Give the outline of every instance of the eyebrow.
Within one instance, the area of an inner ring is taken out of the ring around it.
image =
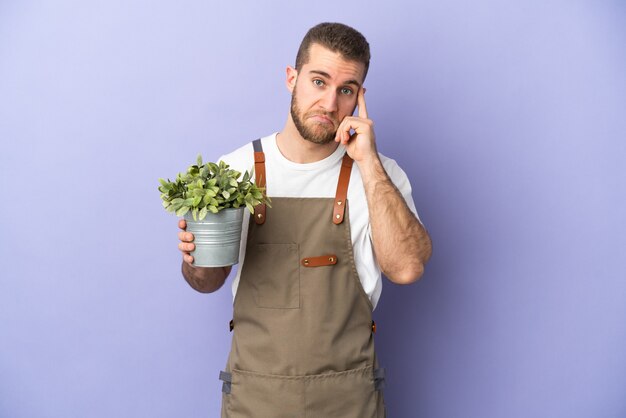
[[[310,73],[318,74],[322,76],[330,79],[331,77],[329,74],[323,71],[317,70],[309,70],[309,74]],[[351,79],[342,84],[346,85],[349,84],[355,85],[358,89],[359,88],[361,87],[359,82],[355,79]]]

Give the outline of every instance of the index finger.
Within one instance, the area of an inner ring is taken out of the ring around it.
[[[365,101],[364,95],[365,93],[365,88],[361,87],[359,90],[357,101],[358,107],[358,117],[366,119],[368,119],[368,116]]]

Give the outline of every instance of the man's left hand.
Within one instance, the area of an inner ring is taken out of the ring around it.
[[[368,116],[364,96],[365,90],[362,86],[359,90],[357,99],[358,109],[357,116],[346,116],[340,124],[334,141],[339,142],[345,146],[349,156],[358,163],[366,161],[372,158],[378,158],[375,141],[375,136],[373,128],[374,123]],[[350,133],[351,129],[355,132],[351,135]]]

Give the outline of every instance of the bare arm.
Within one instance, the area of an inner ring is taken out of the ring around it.
[[[431,240],[427,232],[408,207],[403,197],[389,178],[378,156],[372,120],[368,118],[364,96],[365,90],[362,86],[357,94],[358,116],[345,117],[338,128],[335,140],[345,145],[348,153],[357,164],[361,173],[368,202],[374,252],[383,273],[392,281],[399,284],[407,284],[416,281],[423,273],[425,264],[430,257],[432,250]],[[355,130],[351,136],[351,130]]]
[[[184,219],[180,219],[178,225],[182,230],[178,235],[181,242],[178,245],[179,249],[183,254],[183,259],[181,268],[183,276],[189,285],[194,289],[203,293],[210,293],[219,289],[224,283],[232,268],[230,266],[226,267],[217,267],[213,268],[205,267],[195,267],[191,264],[194,258],[189,253],[194,250],[195,245],[193,243],[194,238],[192,233],[186,231],[186,223]]]
[[[407,284],[415,281],[422,276],[425,264],[431,256],[432,248],[430,237],[425,229],[408,207],[403,197],[387,175],[380,160],[377,156],[371,160],[363,161],[359,164],[368,203],[374,250],[379,264],[384,274],[392,281],[399,284]]]

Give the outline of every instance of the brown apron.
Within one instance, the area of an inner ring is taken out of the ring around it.
[[[374,344],[375,325],[372,319],[372,305],[360,282],[354,262],[346,196],[353,161],[345,154],[339,178],[336,198],[288,198],[272,197],[272,208],[258,207],[249,225],[246,253],[234,303],[232,346],[225,372],[219,374],[223,381],[221,418],[378,418],[386,416],[383,397],[384,369],[378,367]],[[256,183],[265,187],[265,161],[259,139],[254,142]]]

